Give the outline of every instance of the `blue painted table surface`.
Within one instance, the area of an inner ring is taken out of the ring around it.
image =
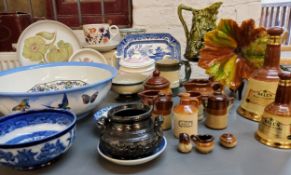
[[[168,141],[168,145],[165,152],[158,158],[145,164],[131,167],[116,165],[103,159],[98,154],[96,150],[97,142],[99,138],[94,121],[92,116],[85,118],[77,123],[76,139],[71,149],[63,156],[51,165],[43,168],[31,171],[17,171],[0,165],[0,175],[35,175],[39,174],[54,175],[75,175],[120,174],[134,174],[171,175],[238,175],[291,175],[291,150],[283,150],[271,148],[264,145],[255,140],[254,135],[258,124],[241,117],[236,113],[236,109],[240,102],[236,101],[229,115],[229,124],[227,129],[219,131],[207,129],[201,121],[199,124],[199,133],[204,135],[208,133],[214,135],[216,144],[213,152],[209,154],[205,155],[197,153],[194,149],[190,154],[182,154],[176,151],[178,140],[174,138],[173,134],[171,130],[164,132]],[[229,131],[238,137],[238,144],[236,148],[232,149],[226,149],[221,147],[218,142],[219,136],[223,133]],[[107,99],[95,110],[112,103],[116,103],[115,98],[118,95],[110,92]],[[177,97],[173,100],[177,103]]]

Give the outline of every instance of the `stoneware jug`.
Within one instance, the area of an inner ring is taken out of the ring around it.
[[[207,32],[213,30],[211,29],[215,28],[216,16],[217,16],[219,7],[222,5],[222,2],[217,2],[210,5],[210,6],[203,9],[195,9],[191,7],[181,4],[178,7],[178,15],[184,29],[187,41],[186,42],[186,50],[184,56],[184,57],[190,61],[198,61],[199,57],[199,51],[204,45],[204,36]],[[191,11],[193,16],[192,19],[192,25],[190,31],[189,30],[184,19],[182,15],[182,10],[184,10]]]

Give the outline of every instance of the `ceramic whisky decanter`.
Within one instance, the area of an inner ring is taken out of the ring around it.
[[[255,121],[260,121],[265,107],[269,104],[274,101],[275,95],[279,80],[278,74],[280,71],[279,65],[280,59],[280,45],[281,41],[280,36],[283,32],[283,29],[279,27],[274,27],[267,30],[269,36],[267,46],[265,53],[265,57],[263,65],[261,68],[254,71],[248,81],[248,85],[241,103],[237,111],[240,115],[248,119]]]
[[[275,101],[267,106],[265,109],[260,122],[259,127],[256,133],[256,139],[262,143],[272,147],[278,148],[291,149],[291,72],[283,72],[279,74],[280,79],[276,94]]]

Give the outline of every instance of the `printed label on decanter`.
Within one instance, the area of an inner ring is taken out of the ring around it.
[[[179,137],[179,134],[182,133],[186,133],[190,135],[196,135],[198,131],[198,111],[194,113],[189,115],[190,114],[182,114],[180,113],[178,114],[174,112],[174,135],[177,137]]]
[[[276,116],[269,113],[265,112],[259,125],[258,133],[261,137],[278,141],[284,141],[289,140],[291,143],[291,122],[290,117]]]
[[[248,111],[256,114],[260,116],[262,115],[265,107],[266,106],[274,101],[275,95],[279,81],[272,82],[268,82],[257,80],[250,78],[248,82],[248,84],[247,89],[246,89],[244,98],[241,104],[241,107]]]

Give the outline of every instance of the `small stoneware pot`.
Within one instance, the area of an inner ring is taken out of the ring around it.
[[[154,121],[151,118],[152,107],[146,105],[140,104],[129,104],[115,107],[108,111],[108,117],[102,117],[97,121],[97,125],[101,132],[99,147],[103,153],[107,154],[114,158],[123,159],[133,159],[142,158],[151,155],[161,142],[163,138],[163,134],[161,129],[162,119],[161,117],[156,117]]]
[[[220,144],[224,147],[228,148],[232,148],[236,146],[237,144],[237,139],[233,134],[229,133],[225,133],[221,135],[220,138]]]
[[[197,105],[199,110],[198,111],[198,120],[202,120],[203,118],[203,113],[204,115],[203,109],[204,111],[203,103],[203,99],[201,93],[196,91],[188,91],[186,92],[190,94],[190,99],[193,100],[194,105]],[[197,102],[198,100],[198,104],[196,104]]]
[[[145,105],[152,105],[154,104],[154,100],[157,98],[160,91],[158,90],[145,90],[143,91],[139,93],[138,92],[138,96],[141,98],[141,102]]]
[[[195,147],[197,151],[201,153],[206,154],[210,152],[214,149],[214,136],[210,135],[191,135],[191,138],[194,143],[195,143]]]
[[[207,79],[193,79],[183,84],[186,90],[189,91],[193,91],[200,92],[203,97],[207,97],[213,93],[212,82],[211,80]]]

